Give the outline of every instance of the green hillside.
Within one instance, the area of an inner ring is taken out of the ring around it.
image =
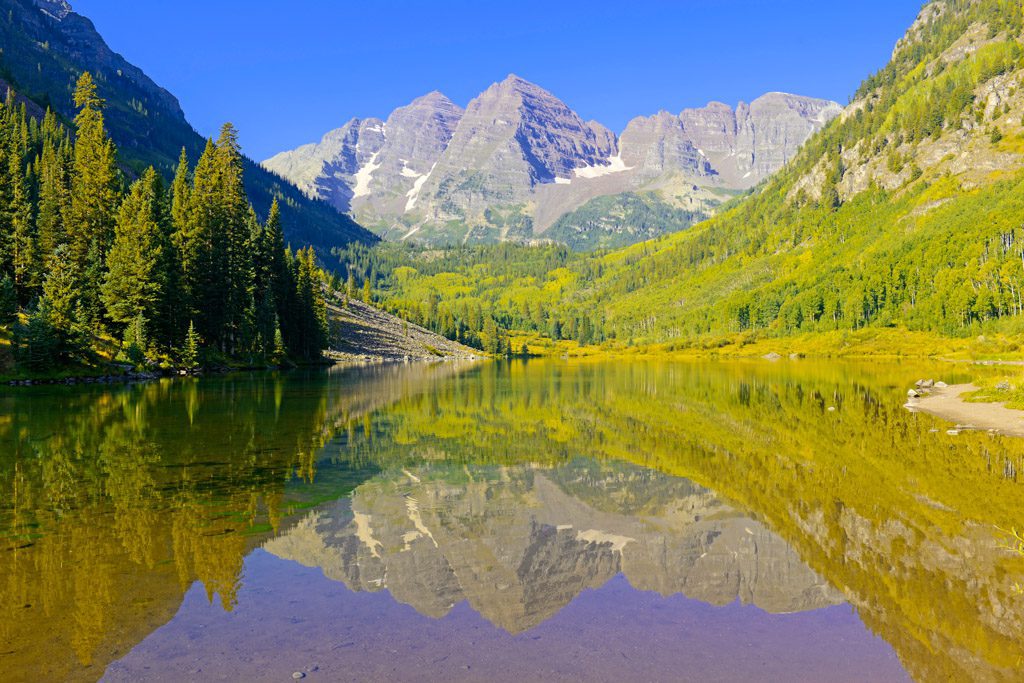
[[[503,252],[477,251],[478,259],[448,273],[438,272],[436,252],[405,254],[408,267],[394,277],[375,276],[381,298],[408,309],[418,300],[435,295],[441,303],[429,307],[443,317],[478,304],[505,328],[590,341],[608,339],[656,342],[713,338],[739,334],[773,336],[876,327],[899,327],[961,337],[986,333],[1021,332],[1024,308],[1024,90],[1024,53],[1020,41],[1024,17],[1020,0],[940,0],[929,5],[895,50],[891,63],[865,81],[845,113],[807,143],[793,162],[752,196],[693,228],[620,250],[587,255],[566,255],[550,270],[514,282],[497,277]],[[544,253],[517,255],[521,263],[543,263]]]
[[[654,192],[628,193],[605,196],[592,199],[581,207],[560,217],[543,237],[564,244],[575,250],[611,249],[624,247],[641,241],[684,230],[709,217],[710,211],[682,209],[672,205]]]

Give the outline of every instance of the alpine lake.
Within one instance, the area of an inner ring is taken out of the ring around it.
[[[987,370],[973,366],[839,362],[540,361],[389,365],[166,380],[131,385],[3,388],[0,403],[0,680],[7,681],[348,681],[1024,681],[1024,556],[1014,535],[1024,524],[1024,441],[970,430],[950,435],[951,424],[904,408],[907,388],[923,377],[966,382]]]

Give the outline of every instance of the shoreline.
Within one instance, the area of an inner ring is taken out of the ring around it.
[[[943,387],[934,388],[918,397],[910,397],[904,407],[911,412],[919,412],[934,416],[954,424],[946,433],[954,434],[964,431],[986,431],[1003,436],[1024,437],[1024,411],[1007,408],[1004,403],[971,403],[963,399],[961,395],[980,389],[972,384],[960,384]]]
[[[0,387],[63,386],[75,386],[89,384],[111,385],[149,382],[164,379],[199,378],[240,373],[273,372],[307,368],[321,368],[325,370],[335,367],[373,366],[395,364],[432,364],[450,362],[476,362],[486,360],[487,356],[433,356],[397,357],[381,355],[370,355],[328,354],[322,362],[285,366],[258,366],[220,367],[190,372],[175,370],[97,374],[92,375],[54,376],[40,376],[0,380]]]

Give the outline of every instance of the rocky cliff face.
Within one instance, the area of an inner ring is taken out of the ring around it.
[[[357,212],[378,224],[414,210],[422,189],[449,143],[463,115],[463,110],[441,93],[436,91],[415,100],[409,105],[396,109],[388,118],[385,124],[386,137],[371,177],[365,189],[356,200]]]
[[[676,115],[665,112],[632,120],[620,139],[601,124],[586,121],[551,93],[512,74],[471,101],[464,113],[441,93],[432,93],[393,113],[384,126],[385,140],[354,138],[347,145],[329,142],[328,137],[352,132],[356,120],[318,143],[277,155],[264,165],[392,238],[442,243],[550,238],[546,231],[563,216],[597,199],[633,191],[657,194],[656,200],[688,212],[670,224],[686,226],[707,215],[731,192],[749,189],[782,167],[806,139],[842,111],[836,103],[774,92],[734,109],[718,102]],[[622,225],[599,239],[578,239],[579,244],[632,241],[651,233],[646,226]]]
[[[421,187],[450,141],[463,111],[442,94],[435,91],[393,111],[386,121],[377,118],[353,119],[343,126],[328,133],[318,142],[276,155],[262,163],[267,169],[292,180],[311,196],[328,201],[340,210],[385,221],[414,208]]]
[[[361,189],[360,180],[365,185],[366,171],[360,176],[360,170],[370,166],[384,143],[384,122],[375,118],[363,119],[353,119],[341,127],[327,133],[320,142],[303,146],[293,151],[282,153],[264,162],[265,168],[289,179],[311,196],[326,200],[341,210],[350,211],[352,198]]]
[[[615,136],[599,124],[586,122],[550,93],[513,75],[489,88],[472,101],[424,189],[424,197],[417,213],[425,219],[436,221],[460,220],[472,225],[484,222],[487,208],[528,202],[535,187],[571,178],[575,169],[605,162],[615,152]]]
[[[631,467],[610,468],[598,477],[568,465],[548,472],[525,467],[505,468],[498,474],[481,469],[463,483],[453,483],[453,474],[417,467],[361,486],[349,501],[339,501],[317,511],[286,534],[265,544],[268,552],[322,569],[326,575],[356,590],[384,590],[428,616],[441,617],[463,599],[494,624],[514,634],[536,626],[557,612],[584,589],[599,587],[620,572],[638,589],[668,594],[680,593],[719,606],[739,600],[776,613],[807,610],[841,602],[841,597],[802,563],[780,538],[695,484]],[[638,508],[629,501],[648,501]]]

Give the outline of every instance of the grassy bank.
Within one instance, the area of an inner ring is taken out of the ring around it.
[[[931,359],[970,361],[1024,361],[1024,352],[1016,338],[1005,336],[979,337],[966,339],[945,337],[931,332],[917,332],[894,328],[869,328],[856,331],[838,331],[773,338],[746,333],[723,337],[686,340],[654,345],[625,345],[612,343],[596,346],[582,346],[573,341],[555,341],[537,336],[514,334],[510,336],[511,347],[516,353],[525,347],[531,355],[582,358],[643,358],[648,357],[688,359],[719,358],[806,357],[812,358]]]

